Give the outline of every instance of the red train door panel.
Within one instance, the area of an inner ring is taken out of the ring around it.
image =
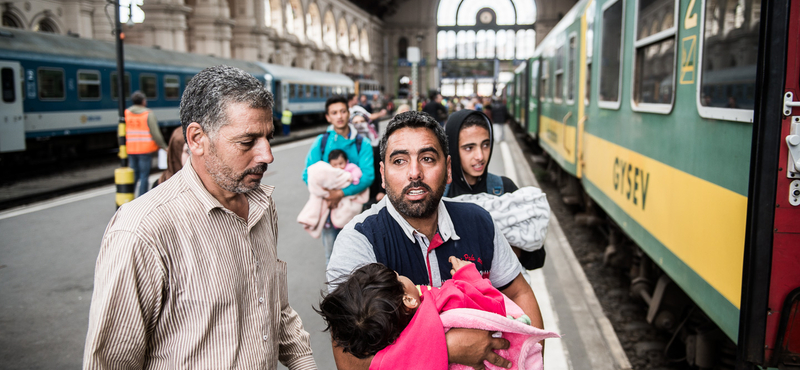
[[[762,2],[756,90],[756,103],[754,115],[747,220],[736,369],[755,369],[759,366],[800,368],[800,192],[795,195],[793,186],[800,186],[800,168],[790,166],[790,145],[796,142],[800,145],[800,137],[791,137],[800,134],[800,107],[784,104],[785,93],[790,92],[795,102],[800,102],[800,0],[773,0]],[[799,122],[792,131],[794,121]]]
[[[800,290],[793,296],[792,292],[800,287],[800,167],[794,164],[800,164],[800,1],[793,1],[790,10],[787,44],[786,75],[784,90],[783,118],[781,122],[781,139],[779,163],[784,170],[779,172],[776,190],[772,263],[768,305],[771,311],[767,319],[766,341],[765,348],[769,362],[776,365],[793,363],[797,367],[800,363],[797,359],[800,354],[800,318],[795,317],[800,313]]]

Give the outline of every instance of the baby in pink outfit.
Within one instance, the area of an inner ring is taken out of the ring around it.
[[[362,172],[358,166],[354,164],[349,162],[347,156],[345,152],[339,149],[334,149],[329,153],[328,162],[332,167],[342,169],[346,171],[351,173],[352,177],[352,185],[357,185],[360,181],[361,176],[362,178]]]

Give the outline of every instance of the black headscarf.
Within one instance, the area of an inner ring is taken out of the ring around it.
[[[476,194],[486,192],[487,188],[486,181],[486,176],[494,145],[492,126],[491,122],[487,116],[481,112],[472,110],[463,109],[450,115],[445,126],[445,130],[448,140],[449,151],[451,158],[452,180],[449,191],[444,196],[453,197],[465,194]],[[469,185],[465,179],[461,163],[459,145],[459,134],[463,125],[467,118],[474,115],[478,116],[486,121],[486,127],[489,133],[490,147],[489,157],[486,159],[486,163],[483,174],[479,176],[475,185]]]

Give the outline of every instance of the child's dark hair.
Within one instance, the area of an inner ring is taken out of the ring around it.
[[[343,150],[339,149],[333,149],[329,154],[328,158],[328,162],[340,158],[344,158],[345,161],[349,160],[348,159],[347,155]]]
[[[330,331],[333,340],[343,351],[362,359],[373,355],[394,342],[409,322],[413,314],[406,312],[403,302],[404,290],[394,271],[379,263],[371,263],[356,270],[320,302],[319,310],[315,309],[323,318],[327,325],[324,331]]]

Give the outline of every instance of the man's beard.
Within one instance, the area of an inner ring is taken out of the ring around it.
[[[245,184],[243,180],[248,174],[263,174],[267,169],[268,165],[265,163],[248,169],[241,173],[236,174],[231,167],[223,163],[218,157],[215,146],[212,142],[210,153],[211,154],[206,161],[206,169],[209,174],[217,185],[223,189],[230,192],[242,194],[248,193],[259,187],[260,182],[255,182],[249,185]]]
[[[435,192],[426,184],[420,181],[414,181],[404,188],[399,194],[395,193],[387,180],[386,185],[387,195],[392,204],[399,213],[404,216],[410,218],[425,218],[431,216],[438,209],[438,205],[444,193],[447,178],[445,176],[442,182]],[[421,188],[426,189],[429,194],[425,199],[417,201],[412,201],[406,200],[402,197],[412,188]]]

